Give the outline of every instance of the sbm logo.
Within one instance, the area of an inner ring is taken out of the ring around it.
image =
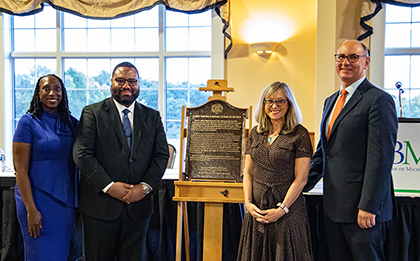
[[[420,159],[420,156],[418,159],[410,143],[410,141],[404,141],[405,145],[405,153],[401,150],[403,150],[403,143],[402,143],[398,141],[396,142],[395,153],[394,164],[410,164],[408,161],[409,156],[411,153],[411,155],[414,160],[416,165],[419,163]]]

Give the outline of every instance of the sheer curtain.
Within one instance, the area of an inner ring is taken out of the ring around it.
[[[371,20],[382,8],[382,4],[390,4],[395,5],[415,7],[416,6],[420,6],[420,0],[364,0],[362,14],[360,20],[360,24],[364,31],[358,38],[358,40],[362,40],[368,37],[373,34],[373,28],[371,24]]]
[[[48,4],[58,10],[70,13],[87,18],[104,19],[112,19],[134,14],[144,10],[148,10],[159,4],[165,5],[166,9],[174,11],[189,13],[196,13],[205,11],[209,9],[214,9],[223,22],[223,33],[228,42],[225,51],[225,59],[232,46],[232,39],[230,35],[230,9],[228,0],[140,0],[52,0],[0,0],[0,12],[4,12],[13,15],[30,15],[42,11],[44,4]]]

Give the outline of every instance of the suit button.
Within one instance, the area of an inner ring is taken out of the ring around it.
[[[327,155],[326,159],[329,159],[330,157],[331,156]]]
[[[133,163],[133,159],[131,157],[129,161],[131,163]]]

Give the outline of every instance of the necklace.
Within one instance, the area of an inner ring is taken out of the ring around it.
[[[270,143],[271,143],[272,137],[269,136],[267,142]],[[273,136],[273,138],[277,137],[280,133],[277,133],[277,135]]]

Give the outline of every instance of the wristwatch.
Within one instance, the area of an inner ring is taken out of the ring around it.
[[[141,183],[143,190],[143,191],[145,195],[149,194],[152,190],[150,186],[149,186],[145,183]]]

